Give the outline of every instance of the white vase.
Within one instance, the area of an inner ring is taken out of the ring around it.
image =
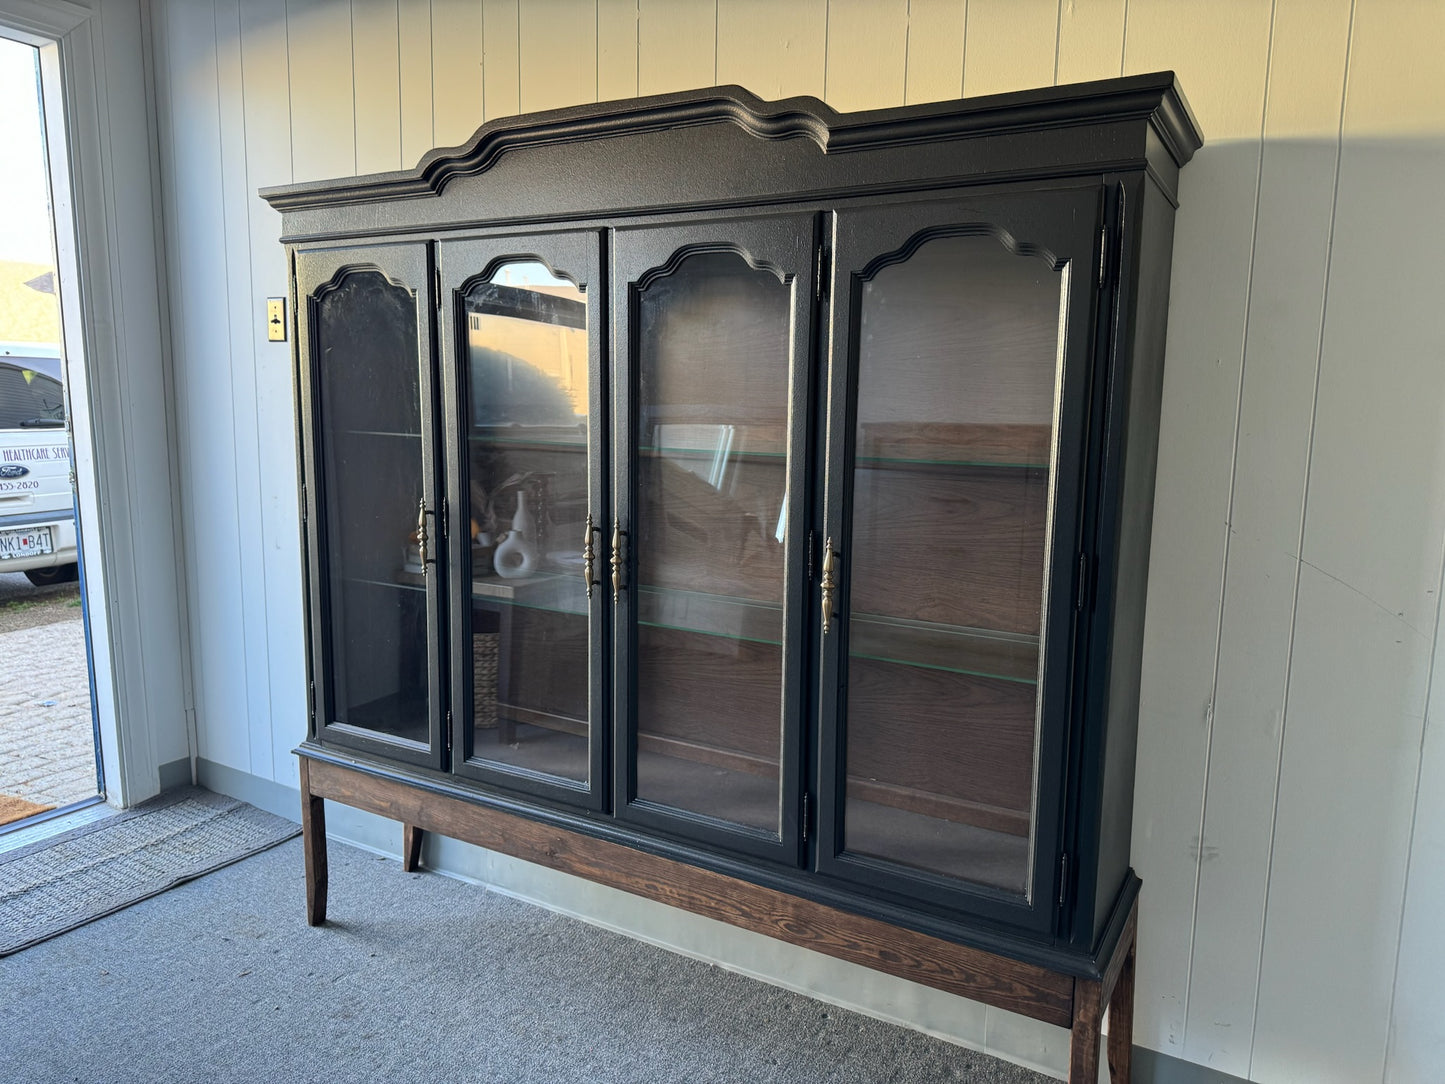
[[[513,517],[511,530],[507,532],[505,539],[496,547],[493,560],[494,567],[498,575],[504,578],[523,578],[535,572],[538,556],[537,546],[527,538],[528,520],[524,491],[517,490],[517,507]]]

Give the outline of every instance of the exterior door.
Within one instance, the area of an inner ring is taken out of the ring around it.
[[[607,586],[616,614],[616,813],[620,819],[674,835],[795,865],[801,860],[801,772],[808,496],[806,492],[815,223],[809,214],[617,230],[614,251],[613,297],[618,319],[614,414],[615,514],[606,525],[610,566]]]
[[[824,551],[816,602],[821,632],[818,870],[910,901],[968,910],[1039,931],[1050,928],[1059,891],[1058,848],[1072,667],[1078,512],[1099,260],[1100,190],[1082,188],[912,203],[838,213],[835,234]]]
[[[430,259],[423,243],[301,250],[295,254],[303,426],[304,510],[307,525],[313,737],[427,767],[441,768],[444,758],[440,642],[445,562],[441,548],[431,332]]]
[[[599,269],[599,239],[595,231],[452,241],[440,244],[441,320],[446,379],[451,557],[452,721],[454,773],[600,810],[607,796],[603,618],[609,597],[599,585],[605,566],[606,474],[602,467],[607,382],[602,366],[606,300]]]

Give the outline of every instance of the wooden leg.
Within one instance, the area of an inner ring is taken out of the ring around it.
[[[308,760],[303,756],[299,762],[302,803],[302,821],[305,864],[307,921],[311,926],[319,926],[325,923],[328,883],[325,817],[323,799],[311,793]]]
[[[1107,1053],[1111,1084],[1130,1084],[1131,1076],[1132,1041],[1132,1021],[1134,1004],[1135,950],[1131,943],[1110,999],[1108,1044]]]
[[[1098,1084],[1098,1078],[1103,1004],[1101,984],[1095,980],[1076,979],[1074,987],[1074,1020],[1071,1033],[1069,1084]]]
[[[416,826],[403,823],[403,842],[402,867],[404,872],[413,872],[419,869],[422,843],[424,835],[424,831]]]

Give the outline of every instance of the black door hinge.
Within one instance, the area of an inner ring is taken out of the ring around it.
[[[1067,853],[1062,853],[1060,859],[1059,890],[1058,903],[1061,907],[1065,905],[1067,896],[1068,886],[1068,879],[1069,857]]]
[[[1108,244],[1108,225],[1102,225],[1099,232],[1099,251],[1098,284],[1101,289],[1104,285],[1106,279]]]
[[[1080,553],[1079,557],[1077,591],[1076,596],[1076,609],[1082,613],[1086,608],[1090,599],[1091,587],[1091,563],[1089,557],[1086,553]]]
[[[308,497],[307,486],[303,483],[300,488],[301,504],[301,517],[303,524],[309,522]]]
[[[817,531],[810,531],[808,535],[807,544],[807,582],[811,584],[814,580],[815,572],[815,553],[817,546]]]
[[[436,308],[440,310],[442,306],[442,283],[439,265],[434,268],[434,295]]]
[[[449,533],[449,502],[447,498],[443,498],[441,510],[441,533],[444,538],[448,537]]]
[[[825,246],[820,246],[816,249],[815,262],[815,299],[821,300],[827,297],[830,281],[829,275],[831,263],[830,254]]]
[[[806,843],[809,839],[809,831],[811,808],[810,795],[805,792],[802,797],[801,830],[801,840]]]

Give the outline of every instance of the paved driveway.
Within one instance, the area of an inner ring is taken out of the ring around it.
[[[96,794],[96,775],[86,653],[78,590],[74,584],[42,589],[33,588],[20,573],[0,574],[0,792],[57,807]]]

